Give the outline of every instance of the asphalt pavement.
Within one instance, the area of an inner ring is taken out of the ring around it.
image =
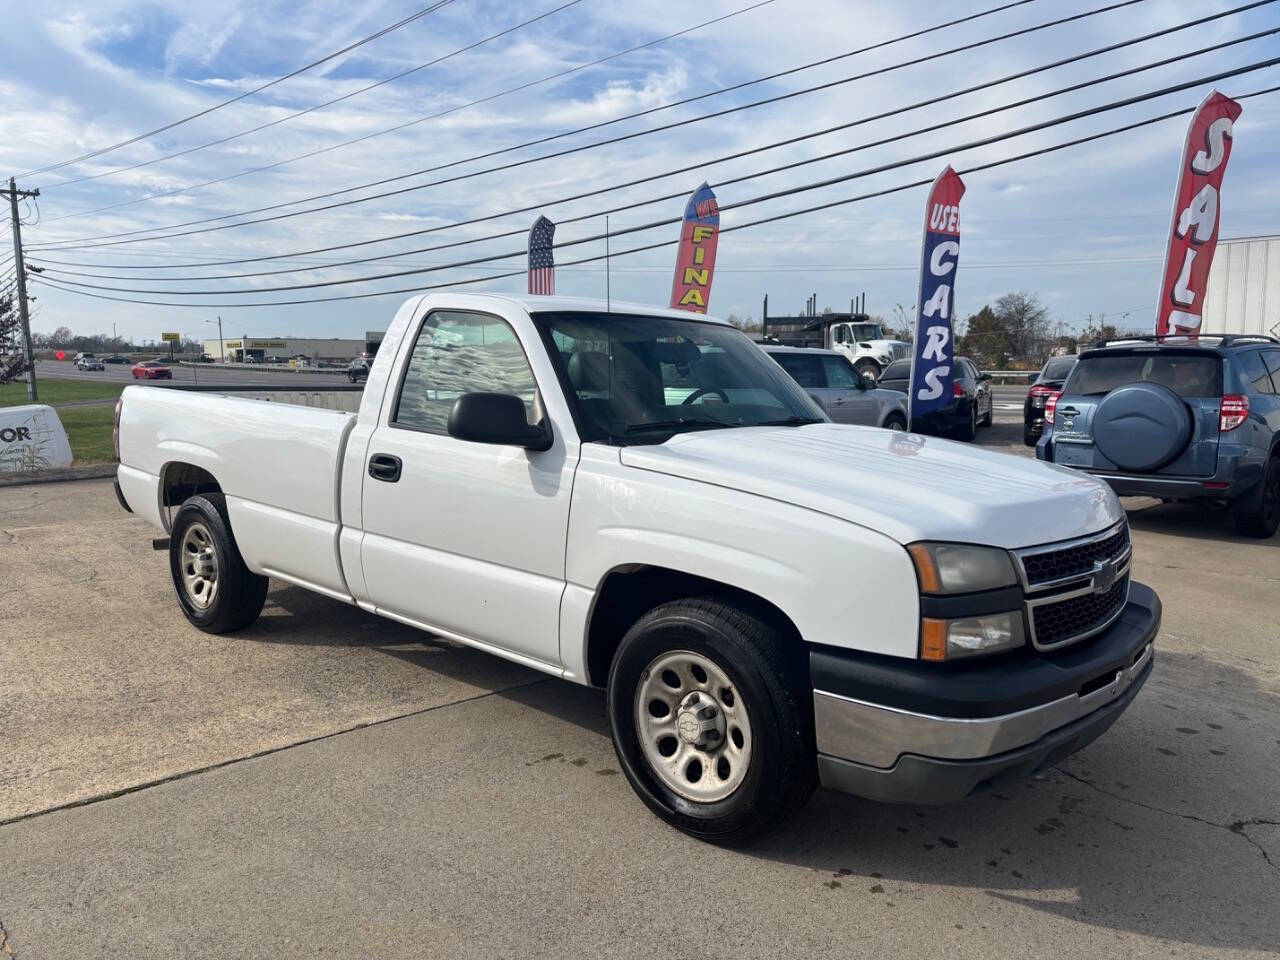
[[[1153,676],[1128,712],[1102,739],[1042,777],[951,807],[886,806],[823,791],[783,830],[741,851],[710,848],[661,825],[631,793],[611,752],[602,693],[570,685],[276,582],[258,624],[235,636],[209,637],[186,624],[171,593],[165,554],[150,551],[151,529],[119,509],[107,480],[0,489],[0,558],[7,614],[0,625],[0,958],[153,957],[792,957],[1267,956],[1280,952],[1280,666],[1273,598],[1280,575],[1280,543],[1239,540],[1224,514],[1163,505],[1132,511],[1137,577],[1160,592],[1166,612]],[[1026,455],[1014,422],[997,423],[981,440]]]

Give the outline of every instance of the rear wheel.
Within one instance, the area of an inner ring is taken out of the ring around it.
[[[1024,427],[1024,445],[1033,447],[1037,445],[1040,436],[1039,432]]]
[[[907,423],[905,417],[901,414],[896,412],[891,414],[884,420],[883,428],[893,431],[905,431],[907,428]]]
[[[1273,455],[1269,461],[1260,487],[1235,509],[1234,518],[1237,529],[1243,535],[1258,538],[1271,538],[1280,527],[1280,456]]]
[[[693,837],[718,844],[737,844],[772,828],[806,801],[816,784],[810,695],[801,655],[792,639],[751,608],[708,597],[669,602],[645,614],[626,634],[613,660],[608,683],[608,710],[615,749],[627,779],[649,809],[666,822]]]
[[[223,495],[210,493],[190,497],[180,508],[173,522],[170,539],[170,564],[171,574],[180,605],[188,620],[205,632],[222,633],[245,628],[256,620],[264,605],[269,578],[252,573],[245,564],[232,535]]]

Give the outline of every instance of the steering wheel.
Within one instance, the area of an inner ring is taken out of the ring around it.
[[[713,394],[717,395],[722,402],[728,404],[730,401],[724,390],[717,388],[699,388],[683,400],[682,405],[688,405],[692,404],[705,395]]]

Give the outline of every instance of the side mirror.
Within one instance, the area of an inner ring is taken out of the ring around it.
[[[524,402],[516,395],[482,392],[461,395],[451,408],[447,425],[448,435],[458,439],[480,443],[520,446],[534,451],[545,451],[551,447],[553,438],[550,428],[544,424],[528,425]]]

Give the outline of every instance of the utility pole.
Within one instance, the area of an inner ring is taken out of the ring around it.
[[[35,362],[32,345],[26,286],[26,276],[20,230],[20,222],[17,199],[39,197],[39,190],[21,191],[17,190],[14,178],[10,178],[8,191],[0,190],[0,193],[7,193],[11,203],[11,212],[14,247],[14,258],[20,317],[23,331],[25,358],[28,376],[28,399],[33,403],[37,402],[38,396]]]

